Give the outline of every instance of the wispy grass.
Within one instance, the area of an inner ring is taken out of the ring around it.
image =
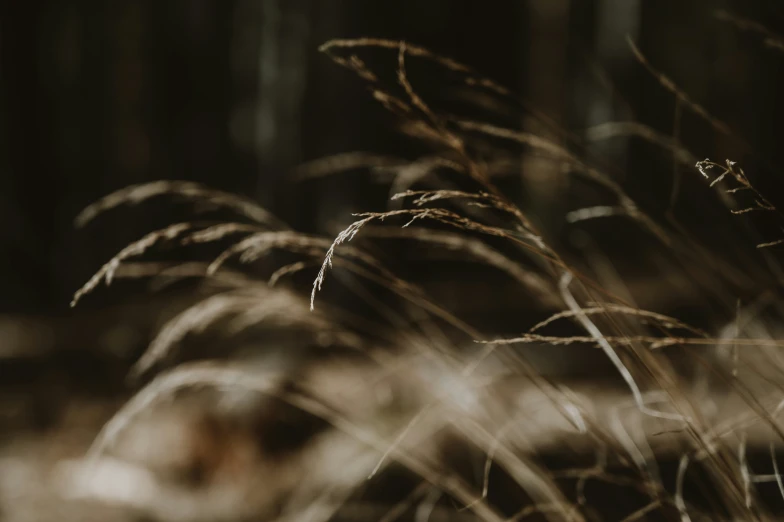
[[[150,373],[165,360],[172,366],[139,391],[100,433],[89,455],[95,460],[110,452],[141,415],[196,389],[263,394],[325,422],[329,427],[304,443],[294,456],[272,455],[273,462],[294,459],[283,488],[257,492],[273,505],[286,505],[288,520],[306,514],[319,521],[361,505],[365,487],[394,467],[406,468],[421,484],[373,513],[388,521],[413,509],[485,521],[516,521],[539,515],[547,520],[593,520],[607,498],[594,500],[586,485],[590,481],[627,489],[642,498],[624,520],[644,520],[655,513],[663,517],[748,520],[765,518],[755,486],[766,481],[782,486],[775,450],[784,446],[777,420],[782,411],[780,358],[761,359],[753,353],[781,348],[782,342],[772,335],[754,337],[738,325],[731,335],[717,325],[695,325],[661,311],[643,309],[611,291],[606,278],[573,252],[566,254],[536,225],[537,219],[494,184],[500,171],[514,171],[520,147],[540,152],[601,189],[608,203],[574,209],[563,219],[572,225],[594,218],[630,218],[640,231],[654,236],[663,252],[681,254],[692,243],[641,210],[617,181],[571,146],[554,143],[537,135],[440,111],[437,104],[419,93],[408,69],[412,60],[422,60],[460,78],[464,86],[506,100],[512,93],[467,66],[410,43],[380,39],[332,40],[321,48],[332,60],[356,73],[380,104],[402,120],[407,136],[428,143],[433,150],[413,161],[372,153],[348,153],[308,164],[299,170],[300,182],[355,169],[386,175],[393,207],[362,213],[333,239],[296,232],[250,201],[187,182],[157,182],[117,192],[86,209],[76,221],[82,226],[101,212],[164,195],[229,208],[252,223],[179,223],[149,234],[120,251],[75,294],[74,303],[114,276],[202,277],[225,285],[175,316],[164,326],[132,369],[134,376]],[[365,239],[405,238],[412,249],[439,248],[506,274],[516,284],[511,292],[542,313],[532,318],[512,311],[519,336],[503,337],[480,329],[418,285],[401,278],[361,242]],[[218,328],[228,342],[240,331],[267,323],[310,333],[321,351],[275,371],[237,362],[177,363],[176,347],[188,336]],[[692,165],[716,187],[734,183],[724,194],[751,194],[751,203],[733,211],[739,215],[761,210],[779,220],[778,209],[753,188],[744,172],[733,163],[698,162],[682,143],[637,122],[607,122],[586,131],[588,141],[632,134],[663,148],[679,163]],[[609,363],[615,375],[603,375],[587,389],[560,375],[546,374],[528,360],[523,344],[542,354],[561,346]],[[185,264],[142,264],[135,260],[161,241],[189,245],[230,241],[231,245],[209,261]],[[730,133],[729,127],[652,66],[631,40],[634,55],[681,106],[709,122],[717,132]],[[675,350],[686,354],[690,366],[707,366],[712,386],[721,386],[725,408],[714,395],[701,394],[669,358]],[[341,289],[360,299],[367,309],[348,311],[320,294],[331,268],[339,270]],[[270,273],[243,275],[246,267],[275,250],[295,256]],[[493,162],[475,156],[470,144],[477,135],[511,149]],[[760,442],[773,462],[771,474],[756,473],[749,457],[749,446]],[[386,86],[364,53],[385,52],[396,84]],[[700,484],[712,502],[701,503],[692,495],[689,470],[697,464],[707,473]],[[422,188],[442,168],[456,186]],[[543,457],[550,451],[570,461],[566,469],[550,469]],[[310,296],[292,281],[305,271],[314,275]],[[678,461],[677,473],[665,478],[661,459]],[[774,237],[758,248],[774,247],[784,241]],[[732,346],[731,358],[714,355]],[[262,428],[275,431],[274,415]],[[475,468],[473,476],[462,471],[466,462]],[[595,464],[580,468],[587,455]]]
[[[178,181],[162,180],[128,187],[115,192],[104,197],[87,207],[75,218],[75,222],[78,227],[83,227],[102,213],[123,205],[137,205],[150,199],[161,196],[180,198],[207,206],[227,208],[249,219],[262,224],[278,227],[283,226],[281,222],[271,214],[250,200],[238,195],[212,189],[191,181]]]

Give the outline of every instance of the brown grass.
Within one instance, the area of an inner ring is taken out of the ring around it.
[[[332,240],[292,231],[273,216],[246,200],[185,182],[159,182],[118,191],[86,209],[76,221],[82,225],[103,211],[159,196],[183,197],[229,208],[253,222],[204,225],[180,223],[149,234],[118,253],[75,294],[74,302],[121,272],[130,277],[165,274],[128,262],[163,240],[192,244],[239,238],[209,263],[168,266],[172,277],[224,278],[221,291],[209,295],[167,322],[134,367],[134,375],[146,374],[166,359],[173,365],[138,392],[106,425],[89,452],[93,460],[108,454],[140,416],[196,388],[257,393],[283,402],[328,424],[327,435],[314,436],[293,458],[285,491],[267,492],[269,502],[288,506],[288,520],[307,515],[318,521],[361,506],[362,486],[395,466],[409,470],[421,483],[390,506],[373,508],[373,520],[393,520],[418,504],[450,517],[497,522],[540,516],[547,521],[596,519],[588,482],[610,484],[645,497],[623,520],[644,520],[653,514],[681,518],[756,520],[768,515],[757,499],[756,483],[775,482],[784,494],[775,452],[784,442],[777,420],[782,411],[780,358],[769,353],[783,344],[774,335],[751,337],[765,322],[761,315],[720,334],[654,310],[646,310],[609,290],[608,279],[583,260],[562,254],[525,210],[495,186],[495,170],[514,170],[514,149],[494,165],[473,156],[469,144],[476,135],[540,152],[606,191],[608,204],[573,210],[564,219],[569,222],[624,216],[660,241],[661,248],[678,254],[695,246],[639,209],[620,183],[574,150],[536,135],[444,113],[419,94],[406,66],[412,60],[424,60],[461,78],[465,86],[505,99],[511,92],[466,66],[406,42],[367,38],[329,41],[320,50],[367,82],[373,98],[405,122],[408,135],[427,141],[434,151],[414,162],[369,153],[349,153],[304,166],[299,174],[302,180],[360,168],[390,174],[392,209],[361,213]],[[440,304],[421,287],[402,279],[362,246],[360,236],[410,239],[413,247],[440,247],[503,272],[519,285],[521,300],[534,301],[547,318],[518,317],[520,336],[505,339],[481,330]],[[291,373],[234,363],[202,362],[177,365],[175,347],[188,336],[218,327],[228,340],[239,331],[267,322],[311,333],[334,359],[301,360]],[[698,162],[680,142],[635,122],[609,122],[586,131],[588,141],[631,134],[663,148],[680,164],[694,164],[714,187],[734,183],[723,195],[750,194],[752,202],[732,213],[766,212],[779,219],[778,209],[753,188],[744,172],[733,163]],[[587,389],[540,371],[520,348],[521,343],[545,353],[557,346],[590,352],[611,364],[621,391],[596,383]],[[362,299],[375,318],[360,318],[328,301],[312,312],[331,268],[339,269],[343,289]],[[678,105],[708,121],[718,133],[731,130],[651,65],[631,40],[632,51],[658,82],[675,96]],[[242,264],[253,263],[276,249],[301,257],[278,268],[262,280],[225,268],[235,258]],[[704,367],[712,386],[721,386],[727,408],[676,369],[668,354],[676,349],[687,354],[691,367]],[[550,470],[541,457],[549,451],[570,458],[575,455],[596,457],[594,466]],[[398,85],[386,86],[362,54],[386,51]],[[694,500],[688,470],[698,464],[706,475],[701,484],[715,504],[706,506]],[[773,473],[755,473],[747,455],[751,443],[770,452]],[[419,189],[436,169],[448,169],[458,188]],[[309,269],[316,272],[309,301],[293,284],[278,289]],[[482,455],[473,481],[457,470],[472,450]],[[495,480],[505,478],[504,500],[519,499],[513,512],[496,504]],[[675,476],[663,477],[661,458],[680,462]],[[762,29],[725,16],[741,29]],[[356,358],[346,361],[339,349],[349,348]],[[723,346],[733,348],[729,358],[716,355]],[[461,458],[443,456],[457,445]],[[784,240],[774,239],[757,247],[773,247]],[[288,457],[272,456],[277,466]],[[452,504],[434,501],[443,494]]]

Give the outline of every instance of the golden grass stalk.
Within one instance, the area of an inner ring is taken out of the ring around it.
[[[286,291],[271,291],[260,285],[252,285],[241,289],[221,293],[205,298],[181,312],[166,323],[131,370],[131,375],[134,379],[146,372],[169,354],[173,346],[180,342],[189,334],[197,334],[206,330],[223,318],[251,313],[257,323],[272,317],[283,323],[297,323],[324,326],[323,321],[319,321],[317,317],[306,313],[307,309],[298,297]]]
[[[282,222],[254,202],[238,195],[212,189],[197,183],[188,181],[178,181],[163,180],[130,186],[105,196],[87,207],[75,218],[76,227],[83,227],[99,215],[107,211],[123,205],[137,205],[152,198],[160,196],[174,196],[201,203],[229,209],[255,222],[275,228],[287,228]]]
[[[630,37],[626,37],[629,46],[636,58],[660,84],[664,88],[672,93],[678,99],[680,104],[709,123],[712,127],[721,132],[729,135],[733,134],[731,129],[726,123],[711,115],[707,109],[695,101],[676,85],[674,81],[664,74],[656,69],[652,65]]]
[[[193,223],[178,223],[150,233],[146,235],[142,238],[132,243],[123,249],[105,264],[75,293],[70,306],[74,307],[83,296],[91,292],[103,281],[106,285],[110,285],[117,270],[124,261],[130,258],[141,255],[158,242],[175,239],[193,227]]]
[[[470,255],[474,258],[507,274],[522,285],[530,294],[547,307],[555,307],[561,303],[554,290],[554,285],[547,279],[533,271],[528,269],[479,240],[459,233],[440,231],[419,227],[410,227],[406,229],[399,229],[388,227],[369,227],[365,229],[365,234],[371,237],[394,238],[402,238],[431,244]]]

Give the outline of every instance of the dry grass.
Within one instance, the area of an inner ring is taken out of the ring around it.
[[[137,205],[154,197],[163,196],[174,197],[195,202],[207,207],[221,207],[229,209],[253,221],[263,224],[277,227],[283,225],[278,219],[252,201],[237,195],[208,188],[197,183],[186,181],[174,181],[165,180],[131,186],[108,195],[84,209],[75,219],[76,226],[83,227],[99,215],[107,211],[123,205]]]
[[[782,363],[773,323],[758,310],[714,332],[654,310],[644,310],[610,288],[623,288],[622,276],[590,271],[590,263],[561,254],[522,207],[506,197],[494,183],[494,168],[508,169],[514,150],[495,166],[472,156],[470,144],[476,135],[540,152],[605,191],[608,204],[573,210],[565,219],[573,223],[599,217],[627,216],[669,253],[692,248],[689,240],[641,211],[619,183],[575,150],[528,133],[445,114],[418,93],[407,71],[407,60],[424,60],[462,79],[464,85],[493,97],[510,98],[510,92],[464,65],[409,43],[377,39],[328,41],[321,51],[366,81],[375,99],[405,122],[409,133],[432,144],[433,153],[414,162],[366,153],[351,153],[307,165],[299,172],[303,180],[363,168],[390,174],[392,210],[362,213],[333,240],[294,232],[268,213],[243,199],[184,182],[159,182],[120,191],[89,207],[76,221],[82,225],[104,210],[167,194],[227,207],[254,222],[205,225],[180,223],[152,233],[122,250],[75,294],[74,302],[120,273],[128,277],[166,274],[128,262],[164,240],[192,244],[233,239],[233,244],[208,263],[168,266],[170,276],[221,279],[223,287],[168,321],[133,369],[137,377],[176,357],[175,347],[190,335],[217,327],[231,343],[229,335],[266,322],[308,332],[319,339],[320,356],[304,356],[281,368],[269,362],[272,350],[260,349],[262,363],[210,362],[174,364],[142,389],[101,431],[89,455],[96,466],[117,448],[139,420],[165,404],[202,388],[224,395],[262,395],[323,421],[327,427],[300,445],[293,454],[256,453],[245,476],[217,479],[190,493],[177,489],[178,510],[167,505],[168,489],[142,506],[157,516],[172,520],[197,519],[202,491],[219,491],[237,504],[217,503],[207,516],[234,521],[251,514],[285,520],[327,520],[338,514],[365,513],[368,520],[395,520],[412,511],[417,518],[493,521],[597,519],[609,498],[595,498],[586,484],[605,484],[637,495],[623,520],[669,519],[760,520],[772,517],[756,486],[771,481],[784,492],[776,456],[784,441],[780,430]],[[412,246],[439,247],[497,270],[514,280],[521,299],[534,303],[548,318],[517,317],[521,336],[505,339],[480,330],[436,302],[422,287],[403,280],[359,244],[362,234],[372,238],[407,238]],[[557,346],[569,346],[611,363],[613,385],[578,385],[540,371],[519,348],[523,343],[544,354]],[[779,212],[732,162],[722,165],[705,160],[696,168],[716,186],[734,179],[728,194],[752,193],[752,203],[732,212]],[[694,155],[677,141],[634,122],[609,122],[586,132],[590,141],[621,134],[637,136],[665,149],[680,163],[694,164]],[[405,469],[418,480],[408,493],[386,494],[385,503],[364,501],[364,492],[394,469]],[[730,129],[656,70],[630,41],[635,56],[684,107],[709,122],[719,132]],[[235,257],[242,264],[253,263],[276,249],[300,257],[261,278],[225,268]],[[341,277],[341,289],[363,300],[368,309],[356,314],[318,296],[333,265]],[[702,368],[719,395],[702,391],[667,355],[675,349],[686,353],[690,367]],[[361,54],[387,50],[398,85],[385,86]],[[435,169],[446,169],[455,180],[473,188],[418,189]],[[770,470],[754,472],[747,454],[751,446],[770,452]],[[316,272],[309,303],[291,280],[303,271]],[[544,457],[555,454],[575,465],[552,469]],[[276,416],[269,416],[263,430],[276,431]],[[666,460],[679,462],[675,474],[663,468]],[[705,476],[696,480],[687,472],[698,465]],[[784,240],[774,239],[758,247],[775,246]],[[707,494],[708,502],[698,500],[698,488]],[[394,220],[400,227],[376,227]],[[596,463],[582,467],[587,456]]]
[[[780,52],[784,52],[784,38],[770,30],[762,24],[756,21],[740,17],[724,10],[719,10],[715,12],[715,17],[720,20],[724,21],[734,26],[740,30],[755,33],[763,37],[763,41],[766,46]]]

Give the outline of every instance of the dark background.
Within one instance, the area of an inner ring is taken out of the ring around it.
[[[674,165],[672,155],[647,141],[625,135],[593,144],[586,129],[607,122],[638,122],[681,143],[695,158],[736,159],[767,198],[783,208],[780,149],[784,135],[784,49],[766,44],[761,25],[784,36],[784,3],[779,0],[123,0],[96,2],[67,0],[7,0],[0,3],[0,457],[21,455],[30,462],[60,458],[56,444],[70,445],[69,428],[82,439],[64,455],[81,457],[99,428],[138,384],[127,381],[128,371],[165,317],[191,302],[175,292],[164,297],[133,281],[97,289],[73,310],[68,307],[74,292],[120,249],[154,229],[192,218],[190,207],[160,198],[136,208],[114,209],[80,230],[72,222],[80,210],[104,195],[127,186],[162,179],[190,180],[252,198],[300,231],[333,237],[359,211],[382,211],[388,203],[388,187],[378,186],[369,170],[302,182],[293,175],[303,163],[347,151],[367,151],[416,159],[428,150],[400,133],[397,120],[372,100],[365,83],[317,50],[331,38],[375,37],[407,40],[464,63],[510,89],[522,103],[488,123],[525,130],[562,144],[563,130],[574,135],[569,147],[580,157],[589,156],[616,180],[636,203],[674,236],[697,238],[675,255],[627,220],[598,220],[573,226],[564,223],[567,211],[608,201],[607,195],[571,179],[528,151],[516,152],[521,166],[500,182],[510,198],[538,223],[550,243],[569,258],[578,243],[594,242],[622,275],[640,307],[671,315],[714,332],[733,321],[741,299],[744,305],[780,283],[753,246],[782,237],[778,228],[757,233],[729,212],[692,166]],[[550,314],[508,280],[461,259],[449,264],[423,248],[398,247],[382,250],[397,275],[423,284],[436,301],[487,335],[514,337]],[[539,371],[579,375],[599,382],[616,372],[598,351],[549,346],[530,357]],[[633,56],[626,37],[687,96],[733,130],[721,133],[689,109]],[[442,71],[411,60],[409,74],[417,92],[435,104],[452,95]],[[206,336],[187,357],[231,355],[236,340]],[[395,84],[396,53],[364,50],[361,57]],[[716,16],[717,9],[734,13],[736,24]],[[332,272],[324,294],[340,289]],[[317,268],[299,280],[308,291]],[[278,347],[276,338],[264,337],[258,344]],[[32,474],[28,489],[42,489]],[[555,125],[547,126],[535,114],[544,114]],[[68,519],[53,502],[57,520]]]
[[[78,210],[105,194],[130,184],[159,179],[188,179],[253,197],[300,231],[325,232],[329,219],[344,223],[351,209],[378,210],[382,204],[356,176],[309,183],[291,182],[290,170],[301,162],[344,151],[406,152],[384,110],[371,101],[362,82],[318,52],[317,47],[330,38],[372,36],[409,40],[462,61],[501,83],[548,114],[563,127],[576,132],[602,121],[636,120],[671,135],[675,111],[674,99],[634,58],[624,38],[628,33],[658,70],[665,72],[694,100],[731,125],[748,145],[713,131],[704,121],[685,111],[680,130],[681,139],[697,156],[744,161],[753,175],[774,164],[782,137],[780,96],[784,54],[765,46],[761,35],[740,30],[713,15],[718,8],[764,23],[774,32],[784,26],[784,5],[776,1],[684,0],[378,1],[216,0],[100,2],[74,1],[2,2],[0,38],[0,314],[65,314],[71,294],[113,253],[154,226],[172,221],[164,206],[140,212],[118,211],[79,231],[71,223]],[[607,154],[632,197],[654,209],[668,197],[672,167],[668,158],[655,156],[647,144],[626,140],[597,152]],[[541,204],[540,215],[546,226],[562,214],[561,208]],[[520,127],[529,125],[521,113]]]

